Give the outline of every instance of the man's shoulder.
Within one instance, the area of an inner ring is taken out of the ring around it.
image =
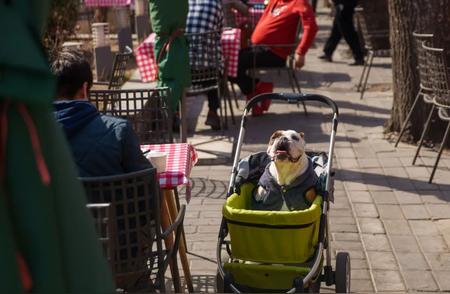
[[[101,114],[100,118],[107,127],[112,128],[127,128],[129,127],[129,123],[127,119],[122,118],[114,116]]]

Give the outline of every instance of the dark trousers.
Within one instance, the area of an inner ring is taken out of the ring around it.
[[[336,10],[333,24],[331,34],[326,43],[323,51],[326,55],[331,56],[339,43],[343,36],[349,46],[353,54],[355,60],[363,60],[363,54],[359,40],[354,26],[353,19],[354,11],[357,4],[357,0],[345,0],[343,1],[335,1],[335,6]]]
[[[230,77],[229,76],[229,80],[234,83],[237,83],[241,90],[243,94],[247,95],[253,92],[253,84],[256,84],[258,80],[254,80],[254,78],[248,74],[248,70],[253,68],[255,65],[255,68],[268,67],[281,67],[285,66],[286,60],[273,53],[268,48],[258,47],[253,48],[249,47],[240,50],[239,54],[238,63],[238,70],[236,78]]]
[[[206,94],[208,98],[208,104],[209,110],[214,111],[212,112],[217,112],[220,106],[220,103],[217,89],[213,89],[206,92]],[[193,82],[194,85],[197,85],[203,87],[208,87],[213,86],[217,84],[217,80],[210,80],[212,81]],[[192,70],[192,75],[194,76],[202,72],[200,71]],[[219,83],[219,86],[221,86],[221,83]]]
[[[219,98],[218,96],[218,92],[215,88],[215,90],[211,90],[207,92],[208,102],[208,106],[210,111],[217,112],[217,111],[220,106]]]

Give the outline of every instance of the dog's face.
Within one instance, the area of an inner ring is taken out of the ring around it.
[[[267,152],[271,158],[282,161],[297,161],[305,152],[305,146],[304,133],[302,132],[298,133],[293,130],[278,130],[273,133],[270,139],[268,147]]]

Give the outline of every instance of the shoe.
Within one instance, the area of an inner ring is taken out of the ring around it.
[[[364,65],[364,60],[360,59],[356,60],[355,61],[348,64],[350,66],[357,66]]]
[[[273,91],[273,83],[267,82],[259,82],[256,86],[256,92],[257,94],[268,93],[272,93]]]
[[[318,58],[328,62],[332,62],[332,57],[330,55],[324,54],[322,56],[321,54]]]
[[[259,104],[261,103],[257,103],[256,105],[252,107],[252,111],[251,113],[253,117],[259,116],[263,115],[263,109],[261,105]]]
[[[271,101],[271,99],[266,99],[262,102],[261,107],[263,111],[268,111],[271,104],[272,99]]]
[[[256,86],[256,92],[257,94],[268,93],[272,93],[273,91],[273,83],[267,82],[259,82]],[[269,108],[271,104],[271,100],[269,99],[265,99],[261,104],[261,109],[264,111],[268,111]]]
[[[210,110],[208,113],[207,118],[205,122],[205,124],[210,126],[213,130],[220,130],[220,118],[216,112]]]

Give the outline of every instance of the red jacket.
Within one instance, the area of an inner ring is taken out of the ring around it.
[[[256,26],[251,39],[253,44],[263,44],[267,45],[286,44],[292,44],[296,43],[297,28],[300,20],[303,27],[303,32],[301,40],[296,49],[295,52],[301,55],[305,55],[312,43],[318,30],[313,10],[307,0],[270,0],[268,5]],[[292,52],[292,48],[288,48],[272,47],[271,50],[280,57],[285,58]]]

